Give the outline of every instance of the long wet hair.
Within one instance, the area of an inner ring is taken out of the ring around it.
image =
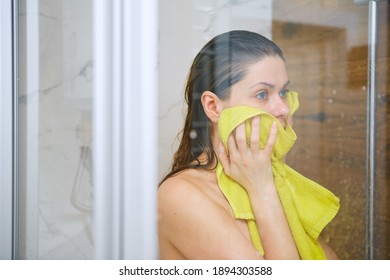
[[[257,62],[268,56],[278,56],[284,60],[282,52],[276,44],[263,36],[254,32],[238,30],[224,33],[215,37],[206,44],[196,56],[190,69],[185,89],[185,99],[188,110],[183,131],[181,133],[181,140],[178,149],[174,155],[170,172],[164,177],[160,184],[169,178],[180,172],[190,168],[197,169],[211,169],[216,168],[217,158],[213,149],[211,140],[212,128],[210,121],[205,113],[201,100],[202,94],[206,91],[211,91],[222,100],[229,97],[231,87],[236,83],[242,80],[246,76],[248,67],[252,64]],[[203,152],[206,156],[206,161],[202,163],[197,159]]]

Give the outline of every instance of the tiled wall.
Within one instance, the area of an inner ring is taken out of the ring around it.
[[[93,257],[93,243],[91,234],[92,200],[92,180],[91,176],[92,160],[91,150],[92,92],[92,0],[41,0],[39,1],[20,1],[20,87],[19,103],[20,117],[19,122],[20,130],[19,139],[20,185],[20,240],[20,258],[35,259],[89,259]],[[31,27],[31,19],[35,18],[35,29]]]

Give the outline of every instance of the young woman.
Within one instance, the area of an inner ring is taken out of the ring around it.
[[[291,109],[287,98],[289,81],[282,52],[276,44],[259,34],[246,31],[232,31],[217,36],[207,43],[194,59],[187,82],[185,93],[188,110],[180,144],[174,156],[171,172],[163,179],[158,189],[159,232],[160,254],[161,259],[300,259],[301,255],[297,241],[300,237],[294,236],[288,218],[288,212],[284,209],[275,184],[271,157],[277,136],[278,130],[284,130],[291,122]],[[255,116],[250,120],[251,131],[248,137],[244,123],[237,126],[224,145],[218,134],[218,126],[221,114],[225,109],[243,105],[262,110],[274,117],[275,121],[268,129],[269,135],[263,148],[259,148],[262,116]],[[254,217],[255,233],[261,241],[261,248],[255,246],[253,236],[247,220],[238,218],[221,187],[217,177],[217,167],[218,163],[228,178],[242,186],[249,198]],[[319,239],[318,243],[326,258],[332,259],[337,257],[326,243]]]

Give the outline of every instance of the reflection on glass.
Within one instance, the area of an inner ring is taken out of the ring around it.
[[[62,0],[47,1],[41,0],[19,0],[19,51],[18,55],[19,65],[19,182],[19,222],[18,259],[93,259],[93,241],[91,236],[92,200],[92,182],[91,178],[92,160],[92,66],[92,1]]]
[[[300,1],[277,0],[273,2],[273,39],[283,48],[287,61],[288,71],[294,88],[301,93],[301,109],[297,114],[295,125],[299,138],[295,147],[288,159],[293,166],[328,187],[341,198],[341,210],[333,224],[325,231],[325,236],[342,259],[365,259],[366,211],[366,128],[368,13],[368,5],[357,5],[352,1],[316,1],[304,4]],[[377,190],[375,226],[377,230],[376,259],[390,258],[388,242],[384,236],[389,236],[390,227],[387,210],[389,201],[385,194],[388,179],[382,175],[390,158],[387,153],[377,153]],[[382,49],[377,69],[378,73],[387,73],[388,63],[388,2],[383,0],[378,17],[379,25],[382,29],[378,49]],[[387,105],[381,104],[378,109],[378,139],[388,139],[387,133],[389,122],[385,120]],[[378,81],[379,92],[387,92],[388,78],[385,74]],[[381,150],[385,149],[386,145],[383,141],[377,147]]]

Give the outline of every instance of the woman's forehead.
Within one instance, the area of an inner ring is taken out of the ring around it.
[[[284,61],[280,58],[276,56],[267,57],[255,63],[248,66],[247,73],[246,77],[242,80],[247,84],[248,89],[250,89],[259,86],[265,86],[271,88],[280,87],[284,87],[288,85],[289,81]]]

